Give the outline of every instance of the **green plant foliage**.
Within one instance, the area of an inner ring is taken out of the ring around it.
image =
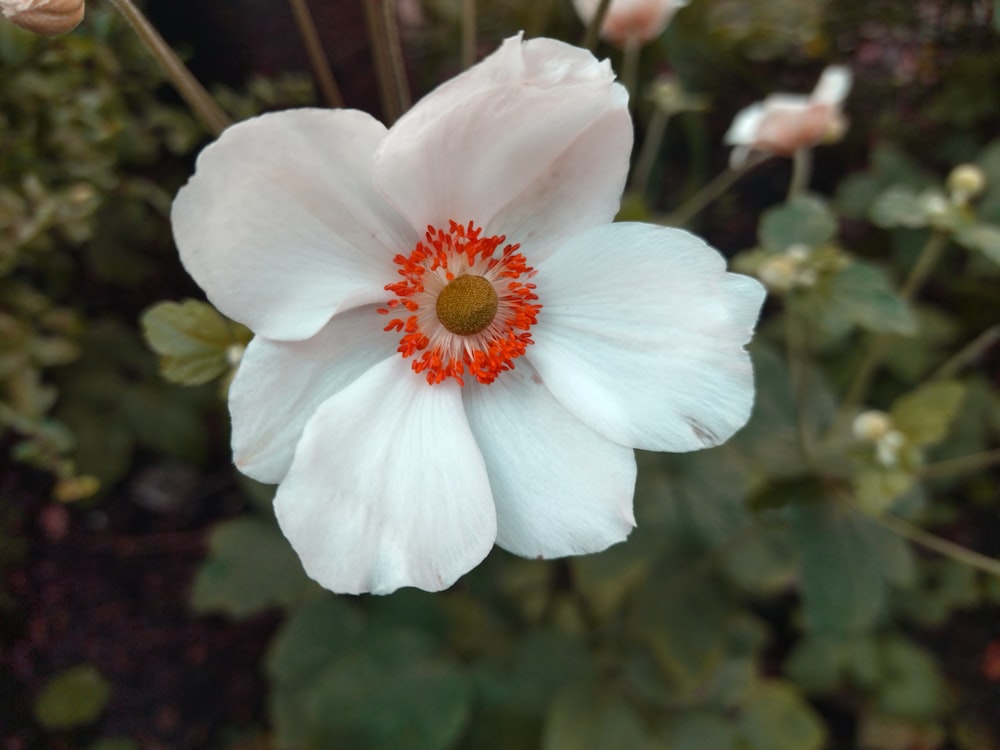
[[[160,357],[160,371],[167,380],[184,385],[201,385],[222,376],[232,367],[252,336],[247,329],[222,317],[215,309],[206,303],[195,300],[185,300],[179,303],[164,302],[150,308],[143,313],[141,320],[144,335],[148,344]]]
[[[243,517],[217,524],[209,540],[209,553],[192,584],[191,604],[195,611],[202,613],[221,613],[237,618],[243,618],[270,607],[291,605],[316,591],[315,586],[306,578],[299,561],[274,523],[250,517]]]
[[[104,710],[111,693],[111,687],[94,666],[88,664],[84,664],[69,669],[59,674],[46,685],[35,700],[35,716],[40,724],[49,729],[69,729],[87,725],[95,722]]]

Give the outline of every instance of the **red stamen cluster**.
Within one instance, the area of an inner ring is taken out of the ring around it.
[[[536,322],[541,305],[536,303],[535,284],[524,282],[536,274],[518,251],[520,245],[503,245],[505,236],[481,237],[482,229],[470,222],[466,226],[450,220],[448,230],[428,226],[425,237],[408,256],[394,256],[402,281],[386,285],[385,289],[395,294],[378,313],[395,316],[383,330],[403,333],[398,350],[404,357],[413,357],[412,370],[426,374],[427,382],[432,385],[451,377],[463,385],[466,370],[482,384],[490,384],[503,371],[513,369],[513,360],[522,355],[532,342],[529,330]],[[481,332],[463,336],[447,330],[436,317],[435,304],[439,292],[459,275],[480,275],[492,284],[498,296],[498,310],[495,319]]]

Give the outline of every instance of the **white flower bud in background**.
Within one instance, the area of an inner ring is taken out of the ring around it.
[[[806,266],[812,255],[812,249],[802,244],[796,244],[789,247],[782,253],[769,257],[763,261],[757,271],[758,278],[770,289],[777,292],[787,292],[795,288],[809,287],[814,285],[818,278],[815,270]]]
[[[900,452],[906,442],[905,435],[899,431],[894,429],[891,418],[887,413],[876,410],[871,410],[862,413],[855,418],[853,425],[853,432],[856,439],[860,442],[874,444],[876,457],[879,463],[886,467],[895,466],[898,462]]]
[[[861,442],[874,443],[888,433],[892,428],[891,418],[887,413],[877,410],[869,410],[858,415],[853,422],[853,433],[856,439]]]
[[[954,168],[949,175],[946,183],[952,202],[958,205],[964,205],[981,194],[986,189],[986,176],[978,166],[971,164],[963,164]]]
[[[0,0],[0,11],[13,23],[29,31],[48,36],[63,34],[73,30],[83,20],[85,9],[85,0]]]

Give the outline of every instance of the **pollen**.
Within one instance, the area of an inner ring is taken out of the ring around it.
[[[450,332],[461,335],[469,335],[479,333],[490,325],[495,319],[499,304],[499,297],[492,284],[483,276],[460,275],[450,282],[440,292],[436,301],[436,314],[441,324]]]
[[[447,229],[428,226],[425,236],[408,255],[399,254],[393,259],[403,280],[385,285],[385,289],[394,295],[378,312],[390,318],[384,330],[401,336],[397,350],[404,358],[412,359],[412,369],[433,385],[452,378],[464,386],[466,374],[485,384],[492,383],[502,372],[510,370],[533,342],[530,332],[541,309],[533,280],[536,271],[529,266],[518,244],[507,244],[505,236],[482,237],[482,229],[470,221],[464,225],[451,220]]]

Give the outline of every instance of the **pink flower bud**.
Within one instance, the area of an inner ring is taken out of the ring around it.
[[[676,11],[687,4],[689,0],[613,0],[602,22],[600,36],[618,47],[624,47],[630,40],[635,43],[644,44],[656,39],[666,28]],[[587,25],[596,14],[601,0],[574,0],[574,6],[582,21]]]
[[[63,34],[73,30],[83,20],[85,9],[85,0],[0,0],[0,11],[15,24],[29,31],[48,36]]]

